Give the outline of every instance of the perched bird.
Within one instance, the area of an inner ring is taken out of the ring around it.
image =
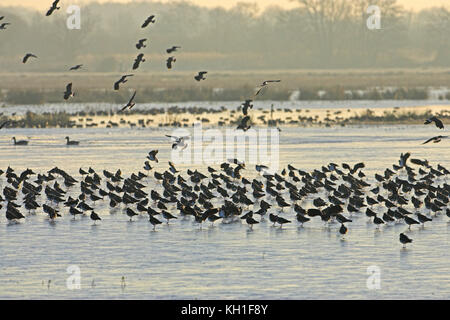
[[[66,138],[66,145],[70,146],[71,145],[79,145],[79,141],[70,141],[69,137],[67,135]]]
[[[155,15],[152,15],[148,17],[145,21],[141,27],[141,28],[145,28],[151,23],[155,24],[154,23],[156,22]]]
[[[259,222],[256,220],[250,215],[246,217],[246,222],[250,227],[250,229],[252,229],[254,224],[258,224]]]
[[[436,117],[434,116],[430,118],[425,121],[424,124],[426,125],[430,124],[434,122],[437,128],[441,129],[445,129],[444,128],[443,122],[439,119]]]
[[[426,141],[423,143],[421,144],[423,145],[428,143],[432,141],[434,142],[432,143],[437,143],[441,142],[442,139],[447,138],[449,137],[447,136],[438,136],[431,138]]]
[[[27,53],[24,57],[22,61],[24,64],[28,61],[28,59],[32,57],[34,58],[38,58],[37,56],[31,53]]]
[[[207,79],[203,76],[205,75],[209,72],[206,71],[202,71],[197,73],[199,74],[195,76],[194,79],[200,82],[201,80],[205,80]]]
[[[176,61],[175,57],[172,56],[168,58],[166,62],[166,65],[168,69],[172,69],[173,63],[176,62]]]
[[[128,81],[127,78],[128,77],[134,76],[134,74],[129,74],[127,75],[123,75],[119,80],[115,82],[114,86],[114,90],[119,90],[121,82],[122,83],[126,83]]]
[[[55,10],[59,10],[61,8],[56,6],[58,5],[58,4],[60,0],[55,0],[52,4],[52,5],[48,11],[47,10],[46,16],[50,16]]]
[[[399,240],[403,245],[404,249],[407,243],[412,243],[413,241],[413,240],[409,238],[409,237],[402,233],[399,236]]]
[[[67,100],[71,97],[75,96],[75,93],[72,92],[72,83],[69,83],[66,87],[66,91],[64,93],[64,99]]]
[[[96,221],[101,220],[101,219],[98,215],[98,214],[93,211],[92,212],[90,216],[91,220],[93,220],[95,225]]]
[[[268,80],[264,81],[260,86],[259,84],[259,90],[256,92],[255,96],[259,95],[264,88],[267,87],[270,83],[274,83],[281,82],[281,80]]]
[[[133,102],[134,99],[136,95],[136,90],[134,93],[127,104],[119,111],[122,112],[126,109],[128,108],[130,110],[135,106],[135,102]]]
[[[83,64],[79,64],[75,66],[74,66],[69,69],[69,71],[76,70],[82,69],[80,68],[84,65]]]
[[[146,60],[144,58],[144,53],[143,55],[142,53],[138,55],[135,60],[133,65],[132,69],[135,70],[139,68],[141,62],[145,62]]]
[[[153,230],[155,230],[156,225],[163,223],[152,215],[150,213],[149,217],[149,221],[153,226]]]
[[[172,46],[172,47],[167,49],[166,51],[169,55],[170,54],[173,52],[178,51],[176,50],[182,48],[179,46]]]
[[[188,136],[179,137],[168,135],[165,136],[175,140],[173,144],[172,145],[172,149],[176,150],[177,148],[181,148],[181,150],[182,150],[186,149],[188,145],[187,146],[186,140],[188,140],[191,138]]]
[[[136,45],[136,47],[139,51],[141,48],[145,48],[146,47],[145,43],[147,40],[145,37],[144,39],[140,39]]]

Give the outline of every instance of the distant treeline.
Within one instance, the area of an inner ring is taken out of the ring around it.
[[[0,30],[0,70],[4,72],[56,72],[65,71],[75,63],[83,63],[85,69],[94,72],[128,72],[138,51],[134,45],[140,38],[148,38],[148,46],[141,51],[149,58],[138,71],[165,70],[166,49],[176,44],[182,47],[180,51],[173,53],[177,58],[174,70],[247,70],[315,68],[325,69],[336,68],[450,67],[450,13],[447,9],[435,7],[415,13],[409,12],[397,4],[397,0],[293,0],[299,3],[299,8],[287,10],[274,6],[261,12],[256,4],[240,3],[231,9],[199,7],[185,2],[135,2],[124,4],[110,3],[81,5],[81,30],[69,30],[66,26],[67,15],[64,7],[47,18],[44,13],[17,7],[0,8],[0,15],[6,17],[1,21],[11,23],[6,30]],[[366,23],[370,15],[366,9],[371,5],[378,5],[381,10],[381,29],[369,30]],[[20,60],[26,52],[34,52],[40,59],[23,65]],[[156,23],[145,29],[139,27],[149,14],[156,14]]]
[[[318,89],[300,89],[296,92],[289,90],[278,89],[273,87],[268,90],[262,95],[258,96],[256,100],[269,100],[276,101],[301,100],[305,101],[326,100],[336,101],[347,100],[424,100],[428,99],[428,91],[425,89],[413,89],[401,88],[390,90],[381,89],[359,90],[345,90],[340,87],[331,88],[326,91]],[[252,97],[247,94],[252,91],[248,88],[234,89],[225,89],[217,90],[213,88],[170,88],[172,89],[160,90],[148,89],[140,90],[135,100],[137,103],[168,102],[211,101],[243,101]],[[33,104],[56,103],[64,102],[62,95],[61,90],[47,91],[30,89],[26,90],[14,89],[0,94],[0,101],[9,104]],[[114,92],[107,90],[92,90],[88,91],[83,91],[70,100],[71,103],[85,103],[92,102],[121,104],[128,102],[131,93],[125,90]],[[445,96],[440,97],[441,100],[450,100],[450,92]]]

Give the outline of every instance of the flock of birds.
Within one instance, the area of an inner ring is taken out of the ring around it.
[[[381,225],[404,224],[409,227],[432,222],[434,217],[445,213],[450,219],[450,185],[445,182],[450,172],[441,165],[433,168],[427,160],[411,159],[409,153],[401,155],[398,165],[394,164],[393,169],[387,168],[383,174],[375,174],[375,181],[371,182],[363,171],[365,164],[361,163],[354,165],[330,163],[322,168],[307,172],[289,165],[279,173],[268,173],[269,168],[263,165],[255,165],[255,171],[249,171],[244,163],[235,158],[222,163],[219,168],[208,167],[206,172],[187,170],[187,175],[183,175],[171,162],[165,171],[159,172],[151,165],[159,163],[157,150],[151,150],[143,167],[146,173],[140,171],[124,178],[120,169],[115,172],[104,170],[99,175],[92,167],[85,171],[80,167],[78,180],[57,166],[45,174],[37,174],[29,169],[19,173],[9,167],[5,172],[0,169],[0,180],[4,174],[6,181],[0,196],[0,208],[6,206],[6,218],[12,223],[17,223],[27,215],[35,215],[42,210],[53,224],[62,215],[81,216],[89,216],[95,223],[103,218],[97,213],[106,206],[112,214],[116,209],[126,214],[131,222],[135,216],[146,215],[154,229],[165,220],[167,224],[179,218],[191,219],[201,227],[207,220],[213,224],[220,219],[224,223],[234,223],[244,221],[252,230],[254,225],[264,222],[267,216],[271,224],[280,228],[292,222],[292,214],[301,227],[313,219],[320,219],[329,229],[334,223],[340,225],[339,232],[343,237],[347,232],[353,216],[365,214],[378,229]],[[413,241],[403,231],[399,236],[399,241],[404,245]],[[249,172],[254,178],[245,177],[242,172]]]
[[[257,177],[252,179],[243,176],[242,171],[247,169],[244,163],[236,159],[221,164],[219,170],[208,166],[208,173],[187,170],[187,176],[183,176],[170,161],[168,169],[158,173],[150,163],[158,163],[158,150],[152,150],[148,155],[143,168],[148,174],[140,172],[124,179],[120,170],[114,173],[104,169],[101,176],[90,167],[87,172],[80,168],[81,179],[77,180],[60,168],[54,168],[45,174],[37,174],[37,178],[31,179],[36,175],[30,168],[18,174],[9,166],[5,173],[0,169],[0,177],[5,174],[6,181],[0,201],[0,209],[5,206],[7,219],[13,223],[25,218],[24,211],[34,215],[41,208],[53,223],[65,213],[75,216],[89,215],[95,223],[102,219],[96,211],[100,203],[108,202],[110,209],[121,208],[130,220],[139,215],[147,215],[154,229],[165,220],[168,225],[171,220],[190,217],[201,227],[206,220],[213,224],[218,220],[227,223],[245,221],[251,230],[267,216],[270,222],[280,227],[293,221],[289,214],[295,214],[295,218],[301,226],[314,218],[321,219],[328,227],[337,222],[340,226],[339,234],[346,235],[352,215],[365,214],[376,225],[403,223],[409,227],[433,221],[433,217],[444,212],[449,217],[450,186],[444,181],[450,172],[442,166],[432,167],[426,160],[410,159],[410,154],[401,155],[399,164],[385,170],[383,174],[375,174],[375,182],[370,184],[363,171],[364,163],[359,163],[354,166],[331,164],[307,173],[290,165],[279,173],[268,174],[268,167],[259,164],[255,168]],[[247,99],[242,105],[242,119],[236,129],[246,131],[252,126],[249,110],[253,108],[252,99]],[[172,149],[186,148],[189,137],[168,136],[173,140]],[[135,74],[126,74],[113,84],[114,90],[118,90]],[[267,86],[282,80],[267,80],[260,85],[253,97],[260,95]],[[136,71],[145,60],[143,53],[139,53],[131,68]],[[68,83],[63,97],[66,101],[75,95],[72,84]],[[136,90],[121,112],[132,109],[135,105]],[[445,129],[442,121],[432,116],[425,124],[433,123],[440,129]],[[404,232],[399,235],[399,240],[404,246],[413,241]],[[45,16],[50,16],[58,8],[59,0],[55,0]],[[193,78],[199,82],[206,79],[207,71],[201,71]],[[153,14],[140,27],[145,28],[157,21]],[[437,143],[448,136],[440,135],[427,140],[423,144],[431,142]],[[135,47],[139,50],[145,48],[147,39],[139,39]],[[177,58],[169,56],[166,63],[168,69],[172,69]],[[27,53],[21,61],[25,64],[31,58],[38,59],[34,53]],[[28,145],[28,140],[17,141],[13,136],[14,145]],[[165,51],[170,55],[182,47],[174,46]],[[66,145],[78,145],[79,141],[72,141],[66,136]],[[70,68],[73,72],[82,68],[83,63]],[[4,30],[10,23],[0,23],[0,30]],[[427,210],[426,214],[420,212],[423,207]],[[411,167],[408,163],[415,164],[418,168]],[[67,195],[77,193],[76,198]],[[0,128],[7,126],[8,120]],[[154,179],[149,176],[152,170]],[[79,185],[79,191],[74,190]]]

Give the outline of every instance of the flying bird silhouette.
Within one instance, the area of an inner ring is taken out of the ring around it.
[[[56,6],[58,5],[58,4],[60,0],[55,0],[49,10],[47,11],[46,16],[50,16],[55,10],[59,10],[61,8]]]
[[[155,24],[154,23],[156,22],[155,17],[155,15],[152,15],[148,17],[145,21],[141,27],[141,28],[145,28],[151,23]]]
[[[179,137],[175,136],[167,135],[165,136],[175,140],[173,144],[172,145],[172,149],[176,150],[177,148],[181,148],[181,150],[182,150],[186,149],[188,145],[187,146],[186,140],[188,140],[191,138],[188,136]]]
[[[71,97],[73,97],[75,95],[72,91],[72,83],[69,83],[66,87],[66,91],[64,93],[64,99],[67,100]]]
[[[146,47],[145,42],[148,40],[146,39],[140,39],[136,45],[136,47],[139,51],[141,48],[145,48]]]
[[[127,104],[121,109],[121,112],[128,108],[129,108],[130,111],[135,105],[135,103],[133,101],[136,95],[136,90],[134,93]]]
[[[172,65],[175,61],[176,63],[176,61],[175,57],[169,57],[167,60],[166,64],[168,69],[172,69]]]
[[[11,25],[11,23],[4,23],[0,24],[0,30],[6,30],[6,26],[9,25]]]
[[[114,90],[119,90],[120,88],[120,84],[122,83],[126,83],[128,81],[127,78],[128,77],[134,76],[134,74],[130,74],[126,75],[123,75],[119,80],[115,82],[114,86]]]
[[[144,53],[143,55],[142,53],[138,55],[135,60],[133,66],[133,70],[135,70],[139,68],[141,62],[145,62],[146,60],[144,58]]]
[[[166,51],[169,55],[170,54],[173,52],[178,51],[176,50],[182,48],[179,46],[172,46],[172,47],[167,49]]]
[[[80,68],[84,65],[82,64],[78,64],[78,65],[71,67],[69,71],[76,70],[82,69]]]
[[[265,87],[266,87],[271,83],[277,83],[282,81],[280,80],[268,80],[264,81],[260,86],[259,84],[259,89],[256,93],[255,96],[259,95]]]
[[[199,72],[197,76],[194,77],[195,80],[200,81],[202,80],[206,80],[207,79],[203,76],[207,74],[207,71],[202,71],[200,72]]]
[[[444,129],[444,126],[441,120],[440,120],[436,117],[434,116],[428,119],[423,123],[426,125],[431,124],[433,122],[435,123],[436,127],[440,129]]]
[[[38,58],[37,56],[31,53],[27,53],[23,59],[22,62],[25,64],[27,62],[29,58],[33,57],[34,58]]]
[[[441,142],[442,139],[447,138],[449,137],[447,136],[438,136],[431,138],[426,141],[423,143],[421,144],[423,145],[428,143],[432,141],[434,142],[432,143],[437,143]]]

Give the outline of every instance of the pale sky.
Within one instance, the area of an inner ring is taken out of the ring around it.
[[[199,5],[213,7],[220,6],[228,8],[233,6],[238,2],[257,2],[261,9],[271,5],[278,5],[285,8],[291,8],[296,6],[295,2],[288,0],[191,0],[187,1]],[[436,6],[449,6],[450,0],[398,0],[398,3],[409,9],[418,10],[429,7]],[[47,9],[54,0],[1,0],[0,5],[16,5],[20,4],[23,6],[30,8],[35,8],[41,10]],[[133,2],[144,2],[148,1],[150,2],[153,0],[81,0],[83,2],[118,2],[122,3]],[[79,0],[61,0],[61,4],[73,4],[81,1]],[[173,1],[175,0],[159,0],[159,2],[166,2]]]

